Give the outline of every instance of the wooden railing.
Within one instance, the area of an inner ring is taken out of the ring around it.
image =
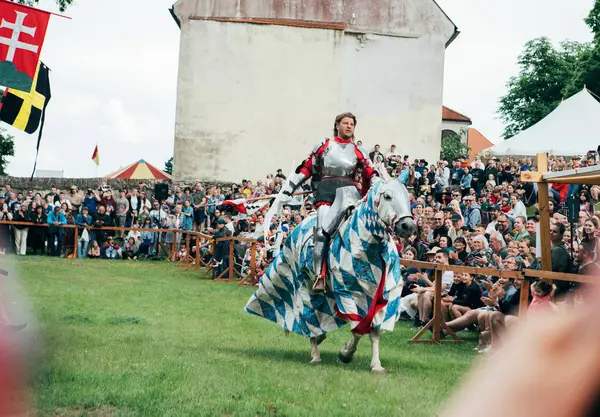
[[[63,224],[56,226],[65,229],[74,229],[73,246],[73,255],[77,257],[80,228],[92,231],[108,231],[127,232],[131,231],[159,233],[173,233],[173,241],[170,245],[160,241],[156,242],[158,256],[162,251],[166,252],[165,261],[177,262],[175,266],[198,270],[203,267],[212,272],[214,278],[218,281],[239,281],[239,285],[249,281],[253,283],[258,280],[256,269],[256,259],[257,243],[256,239],[237,237],[225,237],[215,239],[209,235],[194,231],[187,231],[179,229],[167,229],[120,227],[106,226],[101,227],[89,226],[81,226],[74,224]],[[236,242],[246,242],[251,244],[251,260],[248,273],[244,276],[235,261],[234,244],[230,244],[228,257],[229,261],[228,268],[218,276],[214,276],[214,265],[206,262],[200,255],[200,248],[199,243],[202,238],[208,240],[213,249],[213,254],[217,243],[225,241]],[[37,223],[10,221],[0,221],[0,224],[15,226],[21,225],[28,227],[44,227],[55,226],[45,223]],[[178,248],[185,246],[186,255],[184,259],[177,261]],[[192,239],[196,239],[196,249],[195,256],[191,256]]]
[[[433,318],[408,342],[416,343],[463,342],[447,325],[443,319],[442,314],[441,302],[442,296],[442,273],[445,271],[452,271],[456,273],[467,273],[477,275],[483,275],[519,279],[523,279],[521,286],[520,294],[519,315],[523,316],[526,314],[529,302],[529,289],[532,278],[537,278],[549,280],[557,280],[591,284],[600,283],[600,277],[585,275],[560,273],[545,271],[526,269],[519,271],[510,271],[487,268],[471,267],[455,265],[445,265],[427,262],[404,260],[404,258],[401,262],[403,266],[432,270],[434,271],[434,309]],[[451,340],[440,339],[440,329],[443,327],[453,339]],[[424,333],[432,326],[432,339],[421,339]]]
[[[159,236],[158,242],[153,242],[157,249],[157,255],[160,255],[162,251],[166,252],[166,256],[165,261],[169,261],[176,262],[178,253],[178,247],[185,246],[186,250],[186,258],[177,262],[177,266],[189,268],[194,267],[198,270],[202,265],[210,270],[210,266],[204,262],[200,256],[198,244],[195,257],[191,256],[191,246],[192,237],[195,237],[197,243],[202,238],[212,241],[212,237],[202,233],[194,231],[187,231],[179,229],[136,228],[128,227],[122,227],[104,226],[100,227],[90,226],[82,226],[74,224],[67,224],[53,225],[45,223],[37,223],[10,221],[0,221],[0,224],[15,226],[19,225],[29,227],[46,227],[53,226],[65,229],[74,229],[73,244],[73,253],[76,258],[77,255],[80,229],[85,229],[96,232],[107,231],[127,232],[132,231],[140,232],[165,233],[173,233],[173,242],[169,244],[161,241]]]
[[[216,280],[221,281],[238,281],[238,285],[242,285],[250,280],[250,284],[256,282],[258,279],[256,272],[256,261],[257,243],[256,239],[232,236],[215,239],[215,246],[221,242],[232,242],[229,246],[229,261],[228,268],[223,271],[219,276],[215,277]],[[237,268],[237,266],[242,266],[235,262],[236,259],[234,251],[234,242],[246,242],[251,244],[251,254],[250,269],[249,273],[244,276],[242,273],[241,268]]]

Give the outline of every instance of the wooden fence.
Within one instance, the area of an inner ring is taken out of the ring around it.
[[[74,229],[73,244],[73,256],[77,256],[80,229],[86,229],[90,231],[114,231],[126,233],[130,231],[160,233],[173,233],[173,243],[164,243],[159,240],[156,244],[158,257],[162,251],[165,255],[165,261],[177,262],[175,266],[198,270],[202,267],[213,273],[213,278],[219,281],[239,281],[240,285],[248,281],[253,282],[257,281],[256,266],[256,255],[257,241],[253,239],[240,237],[227,237],[215,239],[209,235],[194,231],[187,231],[179,229],[164,229],[148,228],[79,226],[74,224],[64,224],[56,226],[65,229]],[[208,240],[213,251],[217,243],[224,241],[230,241],[228,258],[229,262],[228,268],[222,272],[219,276],[215,276],[215,266],[209,262],[205,262],[200,253],[199,243],[202,238]],[[248,273],[242,277],[241,269],[235,261],[234,242],[245,242],[251,244],[251,260]],[[42,227],[50,227],[47,223],[38,224],[26,222],[8,221],[0,221],[0,223],[11,226]],[[185,247],[185,258],[178,260],[178,251],[181,247]],[[193,257],[191,249],[196,243],[196,250]]]
[[[550,280],[568,281],[580,283],[592,284],[600,282],[600,277],[585,275],[558,273],[545,271],[526,269],[519,271],[509,271],[486,268],[472,267],[453,265],[445,265],[427,262],[404,260],[400,262],[405,266],[426,269],[434,271],[434,311],[433,318],[409,341],[412,343],[420,343],[463,342],[447,325],[443,319],[441,306],[442,292],[442,273],[445,271],[452,271],[455,273],[465,273],[519,279],[523,279],[520,292],[519,316],[525,316],[529,302],[529,289],[532,278],[536,278]],[[452,338],[451,340],[440,339],[440,329],[443,327]],[[421,339],[424,333],[432,326],[432,339]]]

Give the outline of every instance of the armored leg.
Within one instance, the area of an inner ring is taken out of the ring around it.
[[[326,288],[325,280],[326,272],[326,256],[330,238],[329,234],[326,233],[323,226],[326,218],[329,213],[331,207],[324,205],[318,208],[317,213],[317,219],[313,239],[313,263],[316,279],[313,288],[316,291],[324,291]]]
[[[314,291],[323,291],[326,289],[325,280],[327,269],[327,257],[330,239],[337,229],[343,217],[346,210],[351,206],[355,206],[361,197],[356,188],[357,187],[342,187],[337,189],[335,200],[331,206],[324,205],[319,207],[317,211],[317,221],[315,226],[313,254],[314,269],[317,278],[313,287]]]

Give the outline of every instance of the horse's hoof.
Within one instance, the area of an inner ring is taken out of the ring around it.
[[[343,363],[347,364],[353,361],[353,355],[345,355],[340,351],[338,355],[338,359]]]
[[[318,359],[312,359],[310,362],[310,364],[314,365],[319,364],[321,363],[321,359],[320,358]]]
[[[372,374],[375,375],[385,375],[386,373],[386,372],[385,368],[381,367],[373,367],[371,371]]]

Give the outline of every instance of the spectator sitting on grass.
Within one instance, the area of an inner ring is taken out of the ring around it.
[[[119,253],[120,249],[119,245],[114,241],[112,236],[109,236],[106,242],[103,247],[103,251],[107,259],[116,259],[119,257]]]
[[[138,248],[138,247],[134,238],[133,237],[129,237],[123,248],[122,253],[122,258],[125,259],[133,260],[137,260]]]
[[[101,248],[100,248],[97,240],[94,240],[91,247],[89,249],[88,253],[88,257],[92,259],[99,259],[101,256]]]

